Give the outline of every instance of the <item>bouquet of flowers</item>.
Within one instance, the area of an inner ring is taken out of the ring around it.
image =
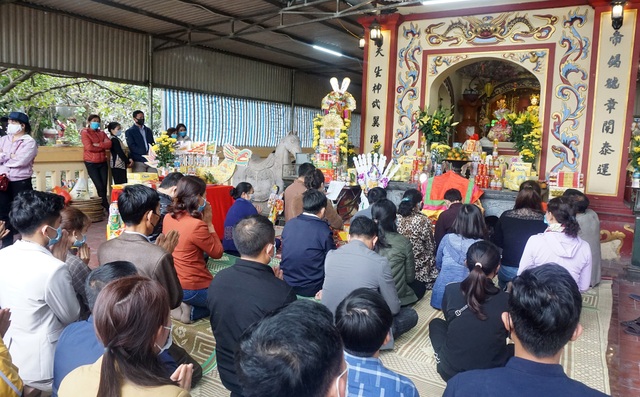
[[[640,135],[633,135],[631,140],[630,159],[630,165],[635,171],[640,170]]]
[[[175,159],[175,146],[174,146],[177,141],[178,140],[167,135],[166,130],[156,139],[156,143],[152,147],[153,151],[159,167],[164,167],[173,166]]]
[[[448,142],[452,127],[456,126],[459,122],[452,122],[453,116],[452,109],[443,109],[442,107],[438,107],[431,115],[428,109],[419,111],[417,121],[419,126],[419,130],[423,133],[425,140],[429,143],[441,143]]]
[[[447,155],[451,149],[450,145],[436,143],[432,143],[430,148],[431,152],[431,156],[434,164],[438,164],[447,158]]]
[[[523,161],[533,163],[537,155],[541,150],[541,141],[542,133],[538,113],[534,111],[526,111],[518,114],[514,113],[507,114],[505,118],[511,127],[512,133],[511,139],[523,160]]]

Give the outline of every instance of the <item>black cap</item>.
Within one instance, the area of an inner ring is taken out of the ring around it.
[[[9,120],[14,120],[24,124],[29,124],[29,118],[25,113],[19,112],[12,112],[8,115]]]

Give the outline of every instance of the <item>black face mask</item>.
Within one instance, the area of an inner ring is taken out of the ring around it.
[[[136,123],[141,126],[144,125],[145,121],[145,119],[143,118],[139,119],[136,119]]]

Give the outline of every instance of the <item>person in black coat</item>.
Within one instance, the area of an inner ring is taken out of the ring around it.
[[[151,129],[145,126],[144,112],[137,110],[133,112],[133,119],[135,124],[125,132],[127,144],[130,152],[130,156],[133,161],[132,172],[156,172],[156,169],[145,164],[146,160],[143,156],[148,154],[150,146],[155,143]]]
[[[111,138],[112,145],[110,150],[111,154],[110,165],[114,184],[123,184],[127,183],[127,175],[126,168],[132,166],[133,162],[124,151],[119,137],[121,135],[122,129],[121,125],[116,122],[111,122],[106,126]]]

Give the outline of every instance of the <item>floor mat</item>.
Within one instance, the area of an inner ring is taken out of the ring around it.
[[[611,393],[606,360],[607,338],[612,306],[611,281],[603,281],[599,286],[583,294],[583,308],[581,322],[585,330],[578,340],[567,345],[561,359],[561,363],[570,377],[607,394]],[[422,396],[441,396],[446,386],[436,371],[436,365],[428,333],[428,324],[433,318],[442,317],[440,312],[430,307],[430,290],[415,307],[419,315],[419,321],[416,327],[396,340],[395,350],[381,353],[381,359],[387,367],[407,376],[413,380]],[[192,396],[228,397],[229,393],[221,384],[215,362],[215,342],[208,320],[200,320],[192,324],[187,325],[174,321],[174,342],[186,349],[203,367],[205,374],[197,387],[192,390]],[[213,274],[230,265],[236,260],[224,257],[217,261],[210,261],[209,266]]]

